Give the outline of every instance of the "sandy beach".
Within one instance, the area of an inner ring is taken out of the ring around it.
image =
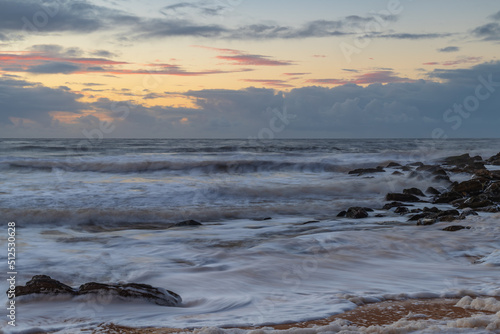
[[[497,333],[500,328],[500,318],[498,313],[495,320],[493,315],[500,310],[500,297],[496,297],[497,305],[490,299],[479,307],[468,301],[486,301],[486,298],[477,298],[465,297],[461,298],[450,298],[399,300],[391,300],[361,306],[353,310],[323,319],[303,322],[265,326],[266,327],[243,327],[235,329],[251,331],[257,333],[264,331],[295,331],[299,329],[317,329],[334,324],[348,326],[351,334],[355,331],[374,333],[406,333],[404,326],[411,327],[411,322],[419,322],[418,326],[424,328],[433,326],[436,321],[455,322],[459,326],[479,329],[483,328],[488,332]],[[139,334],[182,333],[213,333],[215,329],[207,328],[198,329],[162,328],[136,328],[120,326],[113,324],[103,324],[91,333],[124,334]],[[494,321],[489,324],[485,321],[476,321],[482,316],[493,316]],[[236,328],[226,328],[219,331],[230,331]],[[401,331],[395,331],[395,327],[400,327]]]

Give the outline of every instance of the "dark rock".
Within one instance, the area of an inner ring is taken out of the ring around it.
[[[440,195],[436,198],[435,199],[433,203],[449,203],[455,200],[463,198],[463,196],[459,193],[452,191],[448,191],[450,192],[445,192]]]
[[[451,191],[459,193],[465,195],[473,195],[478,194],[483,191],[483,183],[478,179],[473,179],[471,180],[463,181],[463,182],[456,184],[452,185]]]
[[[474,159],[467,153],[462,155],[456,156],[451,156],[444,159],[443,160],[444,163],[448,165],[454,165],[469,164],[469,163],[474,161]]]
[[[307,225],[308,224],[320,222],[321,221],[315,220],[310,220],[312,221],[308,221],[300,224],[301,225]]]
[[[407,176],[410,178],[416,178],[422,175],[419,174],[421,173],[415,172],[417,171],[413,171]]]
[[[361,168],[353,170],[348,172],[348,174],[354,174],[361,175],[365,174],[376,173],[385,172],[385,170],[381,167],[379,166],[375,168]]]
[[[423,211],[423,210],[419,208],[415,208],[415,209],[410,210],[410,213],[419,213]]]
[[[182,300],[179,295],[171,291],[145,284],[130,283],[126,284],[106,284],[92,282],[81,285],[78,291],[78,295],[93,294],[97,294],[100,296],[107,296],[105,295],[117,296],[125,298],[130,298],[150,301],[158,305],[165,306],[176,306],[180,304]]]
[[[431,216],[434,216],[434,214],[430,213],[421,213],[414,215],[409,218],[408,221],[416,221],[427,218]]]
[[[444,176],[448,176],[447,172],[443,169],[441,168],[439,168],[433,171],[432,172],[433,175]]]
[[[385,167],[389,168],[392,167],[401,167],[401,164],[394,162],[389,162]]]
[[[464,211],[460,214],[459,218],[461,219],[465,219],[468,216],[472,215],[476,215],[477,217],[478,213],[471,209],[465,209],[467,210],[462,210]]]
[[[34,275],[31,280],[27,282],[25,286],[16,286],[15,291],[16,296],[21,296],[31,294],[53,294],[57,295],[62,294],[76,295],[77,291],[71,287],[51,278],[50,276],[44,275]]]
[[[405,175],[401,172],[399,171],[395,171],[391,174],[394,175]]]
[[[409,163],[408,166],[415,166],[420,167],[425,165],[421,162],[412,162],[414,163]]]
[[[407,206],[414,206],[411,204],[406,204],[401,202],[393,201],[395,202],[388,203],[384,205],[382,209],[387,210],[388,210],[394,207]]]
[[[450,215],[454,216],[458,216],[460,214],[458,210],[454,209],[452,209],[450,210],[439,211],[438,213],[438,217],[446,216]]]
[[[419,198],[415,196],[410,194],[392,193],[388,193],[386,196],[386,200],[389,201],[393,201],[412,202],[417,202],[421,200]]]
[[[179,295],[171,291],[160,288],[153,287],[149,285],[145,284],[130,283],[126,284],[107,284],[91,282],[81,285],[79,289],[75,289],[58,281],[53,279],[49,276],[45,275],[37,275],[27,282],[25,286],[17,286],[15,291],[17,296],[33,294],[43,294],[64,295],[75,296],[91,294],[95,294],[101,296],[107,296],[107,295],[138,299],[150,301],[163,306],[176,306],[180,304],[182,300]]]
[[[472,227],[468,226],[456,225],[451,225],[453,226],[449,226],[442,229],[444,231],[452,231],[450,232],[458,231],[464,229],[469,229]]]
[[[366,209],[361,207],[350,207],[347,211],[345,216],[348,218],[352,218],[357,219],[364,218],[368,217],[368,213]]]
[[[499,212],[500,210],[498,206],[494,205],[487,207],[477,208],[477,211],[493,213]]]
[[[376,214],[375,217],[379,218],[386,217],[386,215],[382,214]]]
[[[423,210],[423,212],[440,213],[438,212],[442,211],[437,208],[438,207],[427,208],[429,207],[424,207]]]
[[[495,155],[486,160],[489,164],[496,165],[500,165],[500,153],[499,153]]]
[[[474,196],[467,199],[461,204],[460,204],[459,208],[469,208],[474,209],[486,207],[494,205],[494,203],[487,198],[487,197],[483,195],[478,195],[480,196]]]
[[[348,212],[344,210],[340,212],[337,214],[337,217],[345,217],[347,213]]]
[[[263,217],[261,218],[255,218],[252,220],[257,221],[261,221],[272,220],[272,217]]]
[[[185,221],[184,221],[174,224],[175,227],[194,226],[198,226],[203,225],[199,222],[194,220],[187,220]]]
[[[403,194],[412,195],[421,196],[425,196],[425,195],[420,189],[413,187],[414,188],[405,189],[403,190]]]
[[[423,218],[418,220],[417,225],[422,225],[424,226],[428,225],[432,225],[438,221],[434,218]]]
[[[409,211],[409,209],[408,208],[403,206],[399,206],[399,208],[398,206],[394,212],[402,215],[408,213]]]
[[[406,171],[411,171],[412,169],[412,168],[408,166],[405,166],[401,167],[401,170]]]
[[[444,175],[436,175],[438,176],[434,176],[432,180],[435,182],[447,182],[451,183],[451,181],[449,177],[450,176]]]
[[[451,215],[443,215],[445,216],[441,216],[437,219],[441,222],[451,222],[456,220],[460,218],[459,217]]]
[[[426,191],[426,193],[433,195],[439,195],[441,194],[440,191],[439,191],[433,187],[428,187]]]

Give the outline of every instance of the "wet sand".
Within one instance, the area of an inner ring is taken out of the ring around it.
[[[308,328],[316,326],[325,326],[337,320],[342,319],[349,321],[353,325],[360,327],[378,326],[390,325],[402,319],[411,320],[453,320],[463,318],[467,318],[478,314],[489,315],[496,313],[494,312],[473,310],[455,306],[460,299],[458,298],[452,298],[448,299],[431,299],[391,300],[378,303],[363,305],[353,310],[324,319],[295,323],[264,326],[270,328],[278,330],[285,330],[293,328]],[[121,334],[151,334],[185,332],[192,332],[194,329],[154,328],[134,328],[119,326],[112,324],[103,324],[92,333]],[[264,327],[239,327],[242,329],[259,329]]]

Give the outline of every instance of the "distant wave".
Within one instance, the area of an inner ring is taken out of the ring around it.
[[[295,162],[275,160],[232,160],[224,161],[212,160],[190,161],[177,162],[173,161],[118,161],[114,162],[94,161],[74,161],[78,159],[74,159],[69,161],[26,160],[8,161],[3,161],[0,164],[10,169],[28,169],[46,171],[51,171],[55,169],[74,172],[128,173],[135,173],[161,171],[180,171],[190,173],[216,174],[217,173],[244,173],[267,172],[283,171],[292,172],[346,172],[349,168],[345,166],[340,166],[331,163],[317,162]]]

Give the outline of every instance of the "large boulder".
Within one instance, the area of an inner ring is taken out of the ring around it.
[[[437,203],[435,204],[442,203],[450,203],[458,199],[464,198],[463,197],[460,193],[452,191],[448,192],[445,192],[435,198],[433,203]]]
[[[405,189],[403,190],[403,194],[419,196],[425,196],[425,195],[420,189],[413,187],[414,188]]]

